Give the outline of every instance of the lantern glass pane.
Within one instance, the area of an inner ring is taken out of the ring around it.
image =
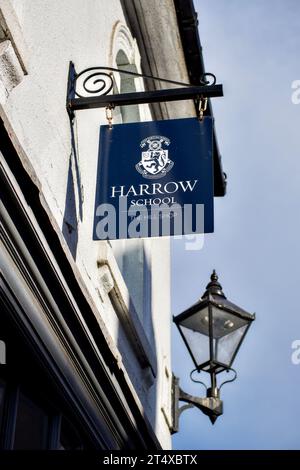
[[[223,364],[230,366],[233,357],[247,329],[249,321],[245,319],[214,306],[212,306],[214,349],[214,360]]]
[[[241,341],[246,331],[248,324],[246,324],[228,334],[227,335],[215,340],[215,352],[214,356],[216,361],[226,365],[230,366],[235,353],[240,344]]]
[[[209,335],[209,327],[208,306],[201,311],[194,314],[180,322],[179,326],[182,333],[191,351],[195,361],[198,366],[210,360]]]
[[[196,332],[184,327],[180,327],[182,333],[185,339],[188,344],[194,358],[196,365],[198,366],[210,360],[209,354],[210,350],[209,349],[209,336]]]
[[[212,310],[213,338],[217,339],[230,334],[234,331],[248,324],[248,320],[242,318],[232,313],[226,311],[212,305]]]
[[[209,307],[207,306],[191,315],[180,322],[179,327],[189,347],[195,362],[198,367],[207,362],[212,360],[211,365],[203,366],[203,370],[209,370],[213,363],[219,363],[226,367],[230,367],[233,358],[247,330],[249,320],[241,317],[233,312],[226,311],[221,307],[210,304],[212,322],[210,332]],[[212,356],[210,356],[210,335],[212,338]]]

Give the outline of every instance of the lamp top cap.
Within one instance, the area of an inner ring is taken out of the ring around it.
[[[211,279],[207,286],[206,285],[206,290],[202,297],[203,298],[205,298],[209,296],[210,295],[208,294],[222,296],[220,297],[226,298],[222,290],[222,286],[221,285],[218,281],[218,276],[214,268],[210,278]]]

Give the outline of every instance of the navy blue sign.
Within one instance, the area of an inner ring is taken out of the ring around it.
[[[213,163],[212,156],[213,122],[211,117],[205,117],[201,122],[196,118],[166,120],[113,125],[112,130],[106,125],[100,127],[99,155],[96,190],[94,232],[92,237],[96,240],[103,239],[145,238],[151,237],[213,232]]]

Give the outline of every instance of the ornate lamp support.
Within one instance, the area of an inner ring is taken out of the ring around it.
[[[172,404],[173,410],[173,420],[172,433],[178,432],[179,428],[179,418],[182,412],[189,408],[196,407],[209,417],[209,418],[213,425],[219,416],[223,414],[223,403],[219,396],[219,390],[211,388],[207,389],[207,397],[203,398],[193,396],[186,393],[180,388],[179,383],[179,378],[173,376],[173,399]],[[179,400],[188,403],[180,407],[179,405]]]

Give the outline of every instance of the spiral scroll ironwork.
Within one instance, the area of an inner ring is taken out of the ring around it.
[[[106,68],[98,67],[94,67],[92,68],[86,69],[81,72],[75,76],[75,80],[76,84],[85,74],[90,73],[87,77],[83,79],[82,83],[82,87],[87,94],[97,94],[100,96],[109,94],[113,87],[114,83],[112,73],[105,72]],[[77,91],[77,86],[74,91],[76,96],[80,98],[85,97]]]
[[[210,73],[203,73],[200,79],[200,84],[203,85],[211,86],[216,84],[216,76],[214,74]]]
[[[232,372],[233,372],[234,376],[230,379],[226,380],[219,386],[219,389],[220,391],[224,384],[230,383],[236,380],[237,376],[237,372],[233,368],[229,368],[225,370],[227,373]],[[198,383],[202,385],[206,388],[206,390],[208,389],[207,385],[203,382],[194,378],[193,375],[195,372],[200,373],[201,371],[196,368],[192,370],[190,374],[190,377],[193,382]]]
[[[230,383],[236,380],[237,376],[237,374],[236,370],[232,368],[228,368],[226,371],[228,374],[231,370],[234,374],[234,376],[230,379],[225,381],[220,385],[219,390],[220,388],[220,391],[224,384]]]
[[[80,98],[85,98],[82,94],[77,91],[77,84],[82,78],[81,88],[88,94],[91,94],[100,96],[109,94],[113,88],[114,84],[113,72],[118,72],[118,73],[162,82],[185,87],[191,87],[190,83],[181,82],[143,74],[111,67],[103,67],[99,66],[95,67],[87,68],[74,76],[73,90],[75,95]],[[216,78],[214,74],[210,73],[204,73],[200,79],[200,84],[210,86],[216,84]],[[88,74],[86,78],[83,79],[84,74]]]
[[[194,372],[196,372],[200,373],[200,371],[196,368],[192,370],[190,374],[190,378],[193,382],[198,383],[204,386],[207,391],[207,387],[208,389],[207,385],[203,382],[198,380],[193,377]]]

